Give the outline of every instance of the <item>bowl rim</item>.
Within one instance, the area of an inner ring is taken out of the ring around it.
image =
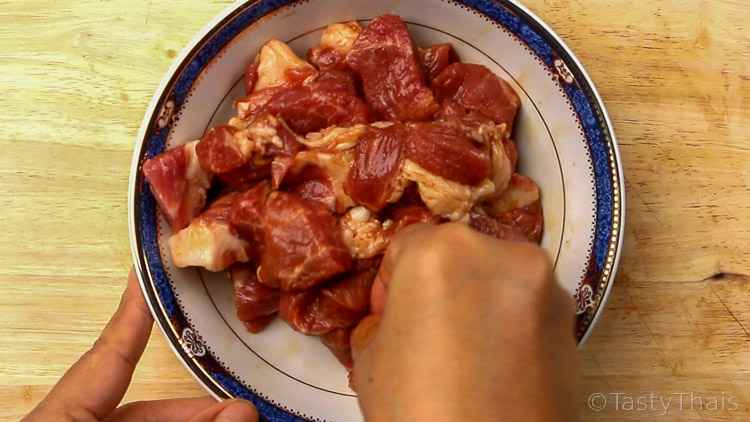
[[[176,82],[181,69],[186,66],[197,49],[213,35],[221,25],[242,10],[265,4],[274,6],[272,10],[265,12],[264,16],[286,6],[305,0],[237,0],[210,20],[183,48],[175,58],[158,85],[149,103],[136,136],[130,172],[128,190],[128,227],[132,258],[141,289],[152,314],[170,347],[190,374],[217,399],[232,398],[233,394],[213,378],[180,343],[180,337],[174,330],[153,286],[152,275],[145,260],[137,231],[136,205],[140,167],[148,134],[156,118],[157,107],[166,100],[167,89]],[[607,261],[608,271],[594,300],[586,327],[579,340],[579,348],[583,348],[601,319],[612,291],[621,259],[626,218],[626,196],[621,155],[614,127],[601,95],[581,62],[560,36],[535,14],[517,0],[447,0],[450,2],[465,5],[486,16],[480,7],[506,8],[522,18],[525,24],[533,26],[547,36],[558,52],[564,53],[565,63],[572,64],[576,79],[594,105],[604,127],[602,127],[610,151],[612,164],[613,210],[617,218],[617,227],[611,229],[610,254]]]

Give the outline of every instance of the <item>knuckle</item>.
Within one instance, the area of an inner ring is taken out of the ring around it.
[[[553,269],[551,260],[550,259],[546,252],[537,246],[529,244],[530,245],[524,245],[524,260],[527,264],[533,279],[538,281],[550,278]]]
[[[463,224],[457,223],[449,223],[438,226],[436,233],[439,237],[450,238],[464,238],[473,233],[473,231],[467,226]]]
[[[515,254],[511,259],[520,265],[518,272],[519,280],[530,299],[538,297],[548,291],[553,284],[554,280],[553,273],[553,265],[548,255],[542,249],[535,245],[527,244],[521,245],[519,244]]]
[[[471,229],[465,225],[457,223],[448,223],[438,227],[434,234],[434,243],[445,247],[445,249],[456,250],[460,247],[462,251],[466,248],[471,248],[476,247],[478,235]]]

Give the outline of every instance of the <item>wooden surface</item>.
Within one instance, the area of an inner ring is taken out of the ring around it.
[[[582,355],[581,421],[750,421],[750,49],[750,10],[743,0],[696,0],[635,2],[623,0],[525,0],[526,4],[548,22],[575,50],[597,84],[613,118],[619,138],[628,189],[628,219],[622,268],[605,316]],[[0,1],[0,296],[0,420],[17,420],[39,401],[70,363],[89,347],[116,305],[130,262],[126,215],[126,195],[132,145],[148,101],[176,53],[229,1],[23,1]],[[156,330],[125,400],[203,395]],[[684,393],[682,407],[675,399],[668,412],[627,407],[627,399],[653,394],[665,400]],[[599,392],[611,399],[601,413],[588,409],[587,396]],[[714,407],[710,398],[734,398]]]

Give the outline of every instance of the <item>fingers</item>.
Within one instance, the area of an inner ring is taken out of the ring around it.
[[[371,311],[376,314],[382,314],[384,310],[387,299],[388,286],[392,277],[393,270],[407,243],[411,243],[414,238],[420,237],[424,233],[435,228],[434,226],[426,224],[417,224],[405,228],[396,235],[388,247],[381,263],[378,273],[375,278],[371,292]]]
[[[181,399],[137,402],[128,404],[119,408],[102,422],[232,422],[258,422],[258,415],[253,405],[248,402],[240,400],[231,400],[219,402],[210,397]]]
[[[352,332],[350,341],[352,350],[352,356],[355,362],[357,361],[360,356],[369,346],[373,341],[381,320],[381,317],[377,315],[370,315],[362,320]]]
[[[230,400],[218,404],[210,408],[205,410],[191,419],[188,422],[258,422],[259,418],[258,414],[254,406],[249,402],[241,400]]]
[[[139,287],[135,274],[131,271],[126,289],[117,310],[92,348],[81,357],[66,373],[39,406],[29,416],[31,420],[52,420],[54,415],[66,414],[73,420],[89,418],[100,420],[114,410],[121,400],[131,380],[133,371],[145,348],[149,338],[153,322]]]
[[[216,400],[210,397],[179,399],[135,402],[122,406],[116,410],[102,422],[169,422],[173,421],[178,422],[183,422],[200,413],[219,404]]]

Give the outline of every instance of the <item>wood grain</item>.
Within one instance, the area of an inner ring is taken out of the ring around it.
[[[604,318],[582,354],[580,405],[584,421],[750,421],[750,214],[750,10],[744,0],[698,0],[635,2],[620,0],[526,0],[526,4],[552,26],[578,54],[598,86],[614,120],[622,152],[629,201],[625,252],[618,281]],[[39,401],[73,360],[90,346],[117,303],[130,262],[126,215],[127,180],[133,142],[146,105],[169,64],[193,35],[229,1],[48,1],[0,1],[0,234],[0,420],[17,420]],[[160,333],[155,332],[125,401],[205,394],[172,354]],[[738,406],[713,407],[673,403],[668,412],[618,409],[611,400],[601,413],[588,409],[587,396],[599,392],[611,397],[618,392],[633,397],[653,393],[662,397],[683,393],[706,398],[730,395]]]

